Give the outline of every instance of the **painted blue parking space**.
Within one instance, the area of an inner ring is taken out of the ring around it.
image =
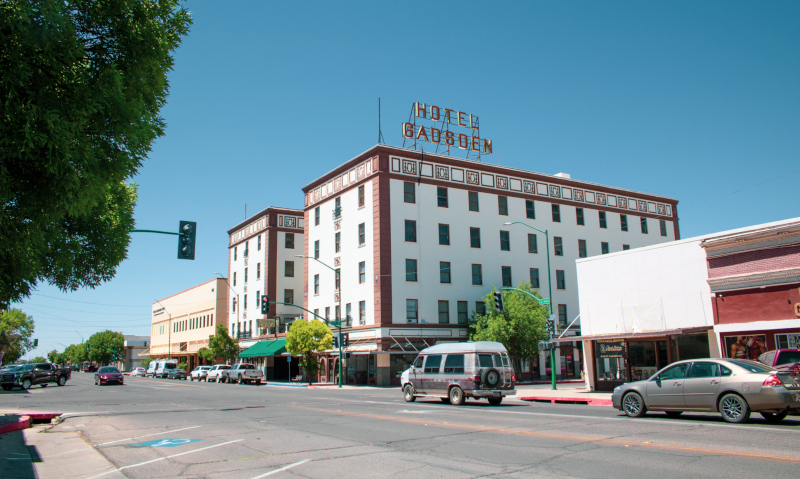
[[[148,441],[136,444],[132,444],[128,447],[174,447],[191,443],[196,442],[202,441],[202,439],[169,438],[163,438],[163,439]]]

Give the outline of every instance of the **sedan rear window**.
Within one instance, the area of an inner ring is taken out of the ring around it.
[[[752,361],[742,360],[734,360],[729,363],[736,365],[745,369],[753,373],[768,373],[774,371],[774,368]]]

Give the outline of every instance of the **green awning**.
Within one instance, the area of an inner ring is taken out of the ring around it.
[[[284,340],[273,340],[271,341],[259,341],[252,346],[240,353],[239,357],[247,358],[256,357],[262,357],[279,355],[286,351],[285,347],[286,341]]]

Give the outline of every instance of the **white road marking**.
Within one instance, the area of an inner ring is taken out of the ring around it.
[[[198,426],[194,426],[156,433],[139,436],[116,440],[94,445],[94,447],[97,447],[106,445],[125,441],[135,439],[153,436],[165,434],[173,432],[181,431],[201,427],[199,424]]]
[[[401,410],[397,412],[404,413],[413,413],[420,414],[434,412],[436,411],[428,410]]]
[[[310,461],[310,459],[306,459],[306,460],[301,461],[283,467],[252,478],[250,479],[258,479],[272,475],[286,470],[293,467],[304,463]]]

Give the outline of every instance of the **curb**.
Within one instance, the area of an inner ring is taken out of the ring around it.
[[[613,404],[611,399],[598,399],[588,398],[566,397],[531,396],[529,396],[516,398],[520,400],[532,402],[548,402],[552,404],[580,404],[594,406],[612,406]]]
[[[15,422],[5,424],[0,427],[0,435],[29,428],[31,425],[31,417],[26,415],[27,416],[22,416]]]

